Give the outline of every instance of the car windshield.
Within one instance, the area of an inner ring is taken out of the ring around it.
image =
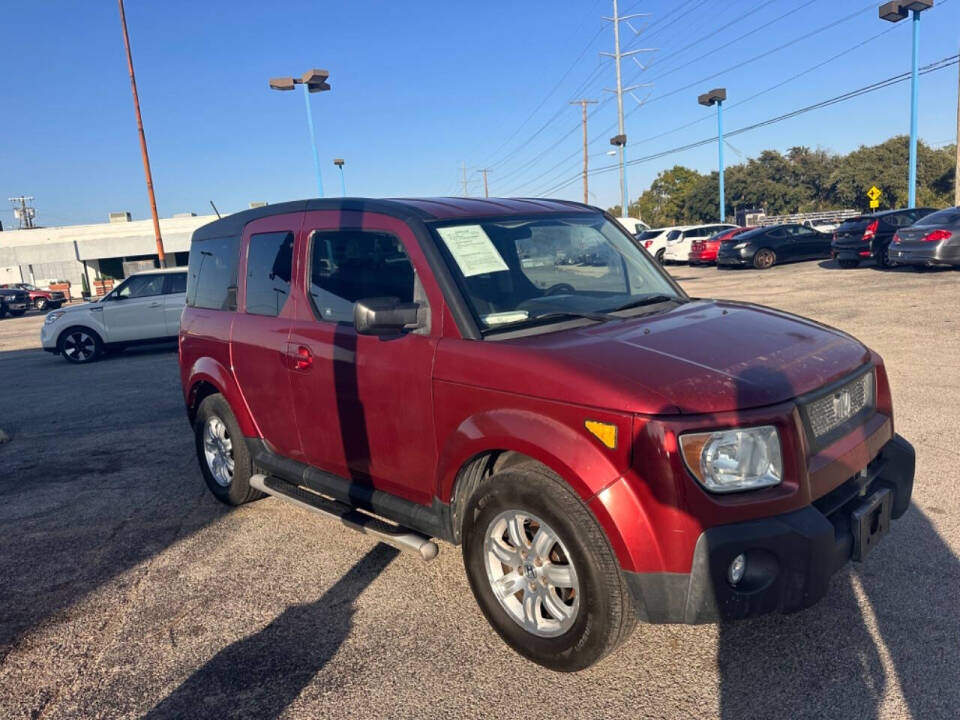
[[[915,223],[916,226],[931,226],[935,225],[946,226],[951,226],[960,224],[960,207],[955,207],[942,210],[926,215]]]
[[[433,227],[453,274],[483,331],[490,331],[558,321],[576,317],[587,317],[594,320],[609,319],[605,314],[632,306],[641,306],[686,299],[671,281],[617,226],[597,214],[568,216],[535,216],[438,224]]]

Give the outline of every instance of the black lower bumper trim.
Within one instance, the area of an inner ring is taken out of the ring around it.
[[[641,619],[656,623],[684,623],[693,624],[746,618],[774,612],[790,613],[811,606],[826,594],[831,576],[854,556],[858,516],[874,494],[889,491],[893,498],[885,507],[893,519],[900,518],[909,506],[915,469],[915,457],[912,445],[898,435],[881,450],[871,467],[867,484],[860,477],[849,480],[859,489],[838,505],[836,496],[795,511],[772,517],[710,528],[701,534],[696,545],[690,573],[624,573],[634,595]],[[734,588],[726,577],[731,563],[740,553],[746,557],[746,571]]]

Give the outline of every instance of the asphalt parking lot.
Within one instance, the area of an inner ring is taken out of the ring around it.
[[[918,458],[914,505],[863,565],[849,566],[834,578],[827,598],[803,613],[717,626],[642,626],[616,654],[584,673],[563,676],[535,666],[511,652],[487,625],[470,594],[458,550],[446,545],[429,565],[269,498],[232,511],[217,503],[203,486],[181,400],[176,353],[169,348],[131,351],[89,366],[73,366],[39,349],[40,315],[0,321],[0,426],[13,436],[0,455],[0,718],[135,717],[377,718],[546,717],[584,718],[693,717],[956,717],[960,703],[960,494],[956,489],[960,442],[960,271],[838,271],[831,262],[811,262],[759,272],[670,267],[690,295],[756,301],[808,316],[852,333],[884,355],[893,388],[897,430],[915,444]]]

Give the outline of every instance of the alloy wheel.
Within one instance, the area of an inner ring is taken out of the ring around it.
[[[555,637],[568,631],[576,620],[580,605],[579,580],[569,554],[555,531],[542,520],[531,513],[517,510],[508,510],[497,515],[488,526],[484,539],[484,563],[492,592],[508,615],[519,625],[532,634],[543,637]]]
[[[96,340],[89,334],[80,330],[76,330],[67,335],[63,342],[63,354],[70,360],[74,362],[81,363],[90,361],[96,353]]]
[[[214,415],[208,418],[204,426],[203,435],[203,449],[206,463],[211,474],[217,483],[223,487],[229,487],[233,479],[234,465],[232,442],[225,424],[220,417]]]

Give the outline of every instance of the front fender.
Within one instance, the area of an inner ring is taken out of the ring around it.
[[[531,411],[515,409],[493,409],[467,417],[442,443],[438,471],[438,497],[445,502],[450,503],[459,471],[474,457],[490,451],[514,451],[530,457],[552,470],[578,494],[600,523],[622,567],[630,571],[659,565],[659,548],[649,526],[643,506],[624,476],[629,471],[630,453],[630,417],[591,411],[590,415],[599,420],[617,424],[620,441],[617,448],[608,450],[581,425],[573,426]],[[583,409],[577,408],[575,413],[579,418]]]
[[[193,406],[197,391],[201,384],[205,382],[213,386],[227,401],[245,437],[257,437],[261,436],[238,385],[233,376],[222,364],[207,355],[199,358],[190,369],[187,380],[184,384],[188,409]]]

